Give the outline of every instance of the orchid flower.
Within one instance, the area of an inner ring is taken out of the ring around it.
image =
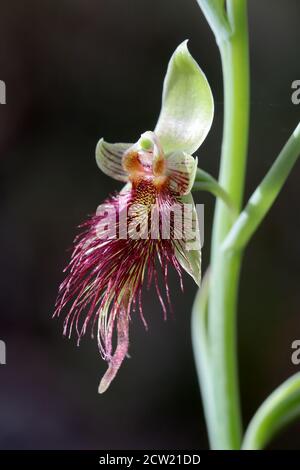
[[[70,305],[64,324],[64,334],[70,337],[73,329],[76,329],[79,343],[89,324],[92,323],[92,335],[96,325],[99,350],[103,359],[108,362],[108,368],[99,385],[99,393],[103,393],[115,377],[128,352],[129,342],[129,325],[132,313],[138,310],[145,325],[142,304],[142,288],[145,283],[149,287],[153,282],[165,316],[167,311],[166,304],[171,305],[167,279],[169,267],[173,267],[179,276],[181,286],[182,270],[187,271],[199,285],[201,276],[201,252],[199,242],[200,237],[196,210],[191,193],[197,169],[197,159],[192,156],[204,140],[211,126],[213,117],[213,99],[207,79],[189,52],[186,40],[175,51],[170,60],[164,83],[161,112],[155,130],[144,132],[135,144],[112,144],[100,139],[96,148],[96,161],[101,170],[107,175],[126,184],[120,193],[108,198],[98,209],[95,215],[82,225],[83,231],[74,241],[74,250],[69,264],[66,269],[67,275],[60,287],[54,315],[59,315],[66,306]],[[170,223],[169,237],[163,234],[163,222],[167,219],[169,210],[175,205],[189,208],[188,224],[184,221],[182,236],[178,236],[178,225],[174,221]],[[159,284],[158,276],[159,269],[163,275],[164,294]],[[127,234],[121,234],[121,222],[125,216]],[[148,226],[155,218],[156,234]],[[113,349],[113,341],[115,328],[117,340]]]

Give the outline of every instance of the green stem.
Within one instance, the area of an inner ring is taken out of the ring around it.
[[[225,204],[231,213],[231,217],[236,218],[238,214],[230,197],[226,191],[221,187],[217,180],[210,175],[210,174],[199,168],[198,167],[196,174],[195,180],[191,191],[205,191],[209,192],[216,197],[222,199]]]
[[[297,373],[282,384],[266,399],[257,411],[251,421],[246,431],[242,448],[249,450],[258,450],[263,449],[280,430],[293,420],[300,416],[300,373]]]
[[[211,447],[217,449],[239,449],[241,444],[241,426],[237,364],[236,337],[236,307],[241,257],[239,253],[223,253],[220,247],[233,222],[229,212],[223,202],[219,199],[216,204],[212,242],[211,269],[211,279],[209,305],[209,341],[211,345],[211,378],[213,385],[213,392],[214,414],[210,413],[211,418],[214,422],[209,425]],[[227,10],[233,34],[226,40],[219,43],[222,62],[224,85],[224,130],[219,183],[229,195],[235,206],[239,210],[241,206],[243,195],[246,160],[248,140],[249,116],[249,60],[248,39],[247,4],[246,0],[227,0]]]
[[[229,35],[230,35],[231,31],[230,25],[227,18],[225,10],[225,0],[197,0],[197,1],[205,16],[209,24],[215,35],[217,43],[219,43],[223,40],[226,40]]]
[[[208,307],[209,285],[209,269],[203,278],[201,285],[196,295],[194,302],[192,313],[192,325],[191,323],[192,340],[195,363],[201,388],[202,397],[203,401],[206,405],[204,410],[207,423],[209,427],[214,422],[211,418],[214,408],[212,401],[212,393],[210,375],[210,349],[207,340],[207,319]]]
[[[265,216],[281,190],[289,174],[300,155],[300,122],[297,127],[278,156],[271,168],[251,197],[244,210],[243,210],[228,234],[223,244],[223,250],[232,251],[243,250],[253,234]]]

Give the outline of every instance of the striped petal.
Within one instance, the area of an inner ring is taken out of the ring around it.
[[[122,165],[122,158],[124,154],[133,144],[127,143],[119,143],[113,144],[105,142],[103,139],[100,139],[97,145],[96,150],[96,160],[97,164],[102,171],[107,175],[119,181],[128,182],[128,174],[124,169]]]
[[[185,205],[184,228],[184,233],[183,231],[184,238],[175,244],[175,256],[182,267],[186,272],[192,276],[197,285],[200,285],[201,279],[201,246],[199,225],[197,213],[192,195],[190,194],[180,197],[180,201]]]
[[[179,195],[185,195],[189,193],[193,185],[197,168],[198,159],[193,157],[185,152],[175,152],[166,157],[166,173],[169,178],[169,186],[172,191]]]

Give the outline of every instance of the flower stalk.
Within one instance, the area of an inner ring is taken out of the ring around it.
[[[219,183],[210,174],[199,168],[198,167],[196,174],[195,180],[193,186],[192,191],[203,191],[210,192],[214,196],[221,199],[227,207],[231,213],[231,217],[236,218],[238,214],[232,201],[229,195]]]
[[[227,17],[225,11],[224,0],[197,0],[197,1],[205,16],[211,28],[215,35],[217,43],[227,39],[231,32],[231,28]]]
[[[224,126],[220,174],[218,183],[200,169],[193,189],[210,189],[217,198],[213,230],[209,284],[206,276],[204,282],[195,299],[192,316],[192,338],[196,365],[202,393],[210,443],[213,449],[263,449],[280,429],[300,414],[299,374],[293,376],[276,389],[265,401],[256,412],[247,429],[242,444],[241,419],[239,397],[236,330],[236,310],[240,268],[244,249],[277,197],[300,154],[300,123],[295,129],[269,171],[251,197],[244,210],[240,212],[243,196],[249,128],[249,57],[247,11],[247,0],[227,0],[225,9],[225,2],[220,0],[197,0],[214,32],[221,55],[224,85]],[[229,28],[225,27],[224,14],[227,17]],[[236,217],[232,218],[232,207]]]
[[[246,206],[231,229],[223,244],[223,251],[229,251],[233,250],[238,251],[244,249],[253,234],[260,224],[278,195],[287,178],[300,155],[300,122],[292,134],[285,145],[269,171],[259,186],[257,187]]]
[[[208,427],[211,447],[215,449],[238,449],[241,445],[241,424],[237,367],[236,334],[236,313],[237,295],[241,258],[239,253],[224,253],[220,248],[233,223],[231,215],[223,201],[218,198],[216,206],[213,231],[211,261],[210,290],[208,305],[208,343],[210,347],[210,389],[213,396],[209,404],[204,400],[204,407],[210,409],[206,414],[209,420]],[[231,33],[220,40],[220,35],[216,36],[221,55],[224,85],[224,123],[222,152],[219,183],[229,196],[236,210],[240,210],[243,196],[248,137],[249,119],[249,63],[247,9],[247,0],[228,0],[227,5],[227,12]]]
[[[262,404],[257,411],[251,421],[247,429],[243,442],[242,449],[247,450],[260,450],[264,448],[278,432],[288,424],[300,416],[300,373],[298,373],[288,379],[275,390],[271,394]]]

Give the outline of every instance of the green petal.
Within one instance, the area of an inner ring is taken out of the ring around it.
[[[195,152],[204,140],[210,129],[212,123],[214,111],[214,103],[212,93],[206,77],[196,62],[190,54],[187,47],[187,41],[184,41],[175,51],[170,60],[166,76],[164,81],[162,101],[162,107],[158,122],[155,129],[155,132],[161,141],[164,152],[169,153],[177,150],[181,150],[191,154]]]
[[[185,271],[192,276],[195,281],[197,285],[200,285],[201,279],[201,260],[200,237],[200,233],[198,219],[196,210],[193,198],[190,193],[186,195],[181,197],[180,201],[186,204],[192,205],[192,223],[193,229],[197,232],[196,241],[191,241],[188,233],[183,234],[189,239],[183,243],[179,243],[175,245],[175,254],[177,259]],[[194,248],[195,244],[197,246]]]
[[[169,177],[169,184],[171,190],[180,195],[188,194],[191,190],[194,183],[196,173],[197,169],[198,159],[193,157],[185,152],[179,151],[181,152],[175,152],[166,157],[166,172]]]
[[[107,175],[119,181],[128,182],[128,176],[127,172],[123,169],[122,162],[122,158],[124,154],[132,145],[128,143],[119,143],[113,144],[105,142],[103,139],[100,139],[96,147],[96,160],[97,164],[102,171]]]

